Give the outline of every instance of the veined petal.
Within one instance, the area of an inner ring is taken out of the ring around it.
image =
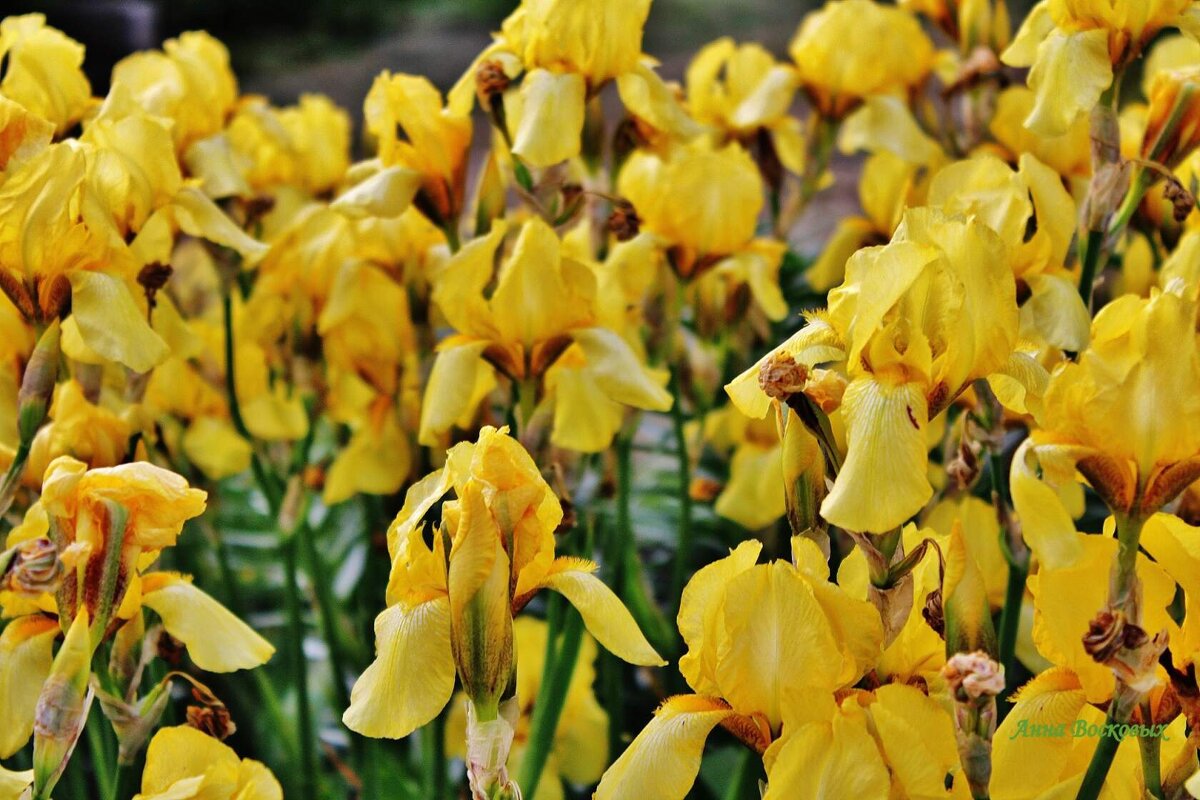
[[[667,663],[654,650],[645,638],[630,613],[613,592],[593,574],[596,564],[583,559],[563,557],[556,560],[541,585],[563,595],[580,613],[588,630],[602,646],[629,663],[645,666],[663,666]]]
[[[666,412],[671,406],[673,399],[660,380],[641,364],[628,344],[617,334],[605,328],[594,327],[572,331],[571,335],[587,357],[587,370],[593,374],[605,393],[613,400],[637,408]]]
[[[505,95],[506,107],[516,124],[513,134],[513,152],[534,167],[548,167],[578,155],[585,114],[586,81],[583,75],[573,72],[554,73],[543,69],[535,69],[525,74],[519,92]]]
[[[72,291],[72,317],[75,321],[84,344],[103,357],[123,364],[135,372],[144,373],[166,360],[171,353],[167,344],[150,326],[144,313],[138,306],[128,285],[118,277],[95,271],[76,270],[69,274]]]
[[[763,800],[824,800],[828,798],[888,798],[891,785],[888,770],[875,742],[867,730],[865,717],[861,709],[853,708],[847,713],[841,710],[835,713],[831,722],[812,722],[784,735],[768,771],[768,789]]]
[[[848,530],[879,533],[890,530],[918,512],[933,494],[927,475],[927,454],[924,431],[928,414],[924,390],[917,384],[886,385],[866,376],[851,382],[845,391],[842,408],[847,428],[847,457],[830,493],[822,503],[821,514],[831,523]]]
[[[717,640],[723,627],[722,613],[724,596],[730,580],[754,566],[762,549],[762,543],[752,539],[742,543],[726,557],[708,564],[696,572],[683,591],[677,622],[682,637],[689,649],[680,659],[679,668],[690,686],[701,694],[717,694],[719,690],[716,677]]]
[[[1037,56],[1028,77],[1028,85],[1036,92],[1036,102],[1024,125],[1032,131],[1044,136],[1058,136],[1066,133],[1078,117],[1092,110],[1114,78],[1109,54],[1108,31],[1102,28],[1090,30],[1068,33],[1054,29],[1038,47]]]
[[[142,604],[154,610],[161,618],[166,631],[185,644],[193,661],[204,671],[221,673],[256,667],[267,662],[274,653],[274,647],[245,623],[213,598],[193,585],[190,579],[177,573],[160,572],[144,575],[142,582]]]
[[[11,620],[0,635],[0,758],[9,758],[26,744],[32,734],[35,710],[42,687],[50,672],[53,659],[53,645],[60,631],[59,623],[51,617],[30,615]]]
[[[782,724],[784,710],[807,689],[818,689],[831,692],[839,687],[843,672],[843,657],[832,626],[807,580],[790,563],[777,561],[751,568],[730,580],[722,604],[723,629],[717,640],[716,678],[722,694],[738,712],[763,714],[775,730]]]
[[[375,620],[377,658],[360,677],[353,687],[350,706],[343,715],[343,722],[352,730],[365,736],[396,739],[405,737],[437,716],[449,701],[454,688],[455,670],[450,641],[450,608],[448,598],[440,597],[412,607],[394,605],[383,611]]]
[[[726,704],[716,699],[695,695],[669,697],[657,711],[655,716],[605,774],[596,790],[595,800],[622,800],[627,797],[642,800],[683,800],[694,783],[698,773],[706,739],[715,726],[734,714]]]
[[[1031,355],[1014,351],[1000,369],[988,376],[989,384],[1004,407],[1019,414],[1032,414],[1036,419],[1040,418],[1043,408],[1043,398],[1049,383],[1049,372]]]

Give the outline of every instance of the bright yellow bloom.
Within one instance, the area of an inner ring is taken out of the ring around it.
[[[364,103],[364,114],[367,130],[377,139],[380,161],[387,167],[400,166],[417,173],[422,181],[416,205],[432,222],[442,227],[455,223],[462,210],[472,129],[469,109],[464,111],[451,105],[444,106],[440,92],[425,78],[403,74],[394,75],[385,71],[375,79]]]
[[[621,334],[599,325],[596,269],[567,255],[557,234],[539,218],[524,223],[510,254],[503,258],[494,290],[486,296],[507,228],[497,223],[490,234],[468,243],[445,265],[436,280],[432,297],[456,333],[441,342],[425,393],[420,426],[420,442],[434,444],[454,426],[466,427],[483,397],[495,385],[495,371],[522,385],[522,391],[534,392],[543,376],[554,397],[555,424],[551,439],[562,446],[589,451],[604,450],[617,430],[613,417],[620,405],[657,410],[668,410],[671,400],[664,388],[665,377],[646,368]]]
[[[1165,291],[1154,291],[1149,299],[1126,295],[1104,306],[1092,324],[1091,345],[1076,362],[1065,362],[1055,370],[1045,395],[1043,429],[1033,431],[1034,450],[1043,470],[1056,482],[1066,482],[1075,465],[1113,510],[1152,514],[1176,496],[1200,474],[1200,355],[1197,351],[1194,303],[1175,294],[1184,288],[1178,280]]]
[[[1006,244],[1011,269],[1023,292],[1029,295],[1020,306],[1020,336],[1025,340],[1076,352],[1086,349],[1091,318],[1076,289],[1076,278],[1066,271],[1066,261],[1078,226],[1075,203],[1062,184],[1060,175],[1030,154],[1022,154],[1016,171],[994,156],[986,155],[950,164],[937,173],[931,181],[926,202],[949,213],[974,216],[996,232]]]
[[[1200,12],[1193,0],[1042,0],[1028,15],[1011,45],[1001,56],[1006,64],[1031,68],[1028,82],[1037,99],[1024,124],[1039,135],[1056,136],[1065,133],[1078,118],[1089,113],[1112,83],[1115,68],[1122,69],[1134,61],[1159,31],[1169,27],[1176,27],[1194,37],[1200,35]]]
[[[36,483],[40,481],[51,461],[62,455],[69,455],[87,464],[90,468],[113,467],[123,462],[129,449],[130,426],[123,418],[101,402],[93,403],[85,395],[78,381],[70,380],[57,385],[49,414],[51,422],[39,429],[32,446],[26,475]]]
[[[595,641],[586,636],[582,642],[578,660],[568,688],[562,713],[554,737],[554,743],[544,769],[542,780],[532,800],[559,800],[563,799],[562,780],[578,786],[591,786],[599,780],[608,762],[607,741],[609,721],[607,713],[596,699],[592,687],[596,677],[595,664],[598,653]],[[516,691],[520,707],[512,750],[508,762],[510,774],[519,774],[527,745],[534,703],[541,687],[548,626],[544,621],[524,616],[514,620],[514,637],[516,649],[520,654],[516,671]],[[467,720],[467,698],[460,693],[453,701],[446,729],[446,745],[448,756],[464,758]]]
[[[663,665],[617,597],[593,575],[597,565],[582,559],[554,556],[554,533],[562,518],[560,503],[525,450],[504,431],[484,426],[476,443],[459,443],[447,453],[446,467],[419,480],[406,494],[405,504],[387,533],[393,565],[387,595],[389,606],[375,619],[377,658],[356,682],[344,721],[351,729],[372,737],[401,738],[433,719],[450,700],[457,671],[472,702],[481,708],[499,703],[509,684],[513,662],[512,617],[543,587],[562,593],[580,612],[588,629],[602,645],[630,663]],[[427,545],[423,517],[452,489],[457,499],[443,503],[442,522]]]
[[[150,113],[170,121],[177,152],[184,153],[193,142],[220,132],[237,99],[238,89],[236,80],[230,69],[228,51],[220,42],[203,32],[187,32],[164,43],[163,50],[138,52],[123,59],[113,69],[113,92],[127,91]]]
[[[820,510],[824,519],[851,531],[889,532],[920,510],[933,494],[927,475],[926,427],[974,380],[1009,368],[1017,336],[1018,310],[1004,242],[982,222],[947,216],[931,208],[910,209],[889,245],[861,250],[849,260],[845,284],[830,293],[830,309],[813,317],[806,327],[725,387],[731,399],[747,415],[758,418],[767,414],[774,399],[805,390],[813,367],[826,363],[843,363],[848,382],[839,403],[846,426],[846,460]],[[819,398],[823,408],[837,407],[840,398]]]
[[[771,319],[782,319],[788,310],[778,286],[778,271],[785,249],[776,241],[754,238],[764,202],[764,184],[752,157],[735,141],[719,147],[700,139],[691,144],[674,147],[665,156],[642,150],[630,157],[620,173],[618,192],[635,206],[643,231],[653,235],[668,254],[672,266],[683,279],[710,277],[709,289],[718,283],[748,285],[754,298]]]
[[[248,759],[240,759],[229,746],[187,725],[161,729],[151,741],[146,756],[146,764],[142,777],[141,791],[134,800],[263,800],[282,800],[283,792],[273,773],[262,763]]]
[[[504,22],[492,45],[485,49],[451,91],[450,103],[460,114],[468,114],[477,94],[486,105],[502,104],[506,127],[503,132],[514,154],[534,167],[548,167],[579,155],[587,103],[609,82],[614,80],[627,111],[654,129],[689,138],[699,133],[695,122],[686,116],[673,92],[651,68],[652,61],[641,54],[642,32],[652,0],[596,0],[585,5],[569,0],[525,0]]]
[[[1031,154],[1066,178],[1081,179],[1090,176],[1092,168],[1089,123],[1086,116],[1079,116],[1063,133],[1051,136],[1042,135],[1026,127],[1025,122],[1037,103],[1037,94],[1023,86],[1014,86],[1002,91],[997,99],[996,110],[989,125],[990,132],[1011,154],[1010,161],[1015,161],[1023,153]]]
[[[785,724],[786,732],[766,753],[768,786],[763,800],[817,800],[828,797],[870,797],[951,798],[961,800],[971,797],[957,752],[953,719],[940,702],[912,686],[892,684],[871,692],[851,691],[835,706],[832,698],[790,710],[795,717]]]
[[[818,11],[807,16],[789,45],[789,52],[797,66],[801,86],[821,115],[831,119],[841,119],[868,98],[883,95],[900,95],[906,98],[928,75],[933,66],[934,54],[933,46],[914,15],[904,10],[884,6],[869,0],[834,0]]]
[[[680,671],[696,694],[671,697],[657,710],[655,717],[606,773],[595,794],[598,800],[633,797],[649,800],[682,800],[694,782],[708,734],[721,724],[761,754],[790,732],[790,719],[797,709],[828,706],[833,691],[853,685],[874,663],[882,643],[883,629],[877,610],[867,601],[853,599],[828,580],[828,567],[816,544],[796,538],[793,542],[793,563],[781,561],[757,565],[761,543],[745,541],[728,556],[699,570],[684,591],[678,623],[688,650],[680,661]]]
[[[349,168],[350,122],[348,115],[322,94],[304,94],[297,105],[284,108],[271,107],[263,97],[251,96],[242,98],[226,129],[219,134],[193,142],[184,156],[192,176],[202,179],[205,192],[212,197],[247,196],[275,191],[282,186],[297,187],[312,195],[319,195],[332,191],[343,181]]]
[[[143,607],[155,611],[167,632],[187,645],[195,665],[210,672],[227,672],[257,666],[268,661],[274,649],[261,637],[183,575],[165,572],[146,572],[161,550],[174,545],[185,521],[204,512],[205,492],[190,488],[184,478],[143,461],[90,471],[84,463],[63,455],[50,464],[43,481],[41,499],[26,514],[26,524],[11,532],[6,547],[49,536],[67,568],[57,594],[28,597],[9,592],[0,595],[5,616],[14,617],[0,636],[0,731],[0,757],[7,757],[23,746],[31,734],[40,688],[50,673],[54,641],[78,619],[91,626],[89,653],[128,621],[139,626]]]
[[[804,153],[799,121],[789,113],[797,86],[796,70],[790,65],[777,62],[767,49],[755,43],[737,45],[727,36],[707,45],[692,58],[686,73],[686,83],[688,110],[697,121],[715,128],[727,136],[749,144],[761,130],[769,133],[773,147],[785,167],[798,174],[803,168]]]
[[[44,14],[28,14],[5,18],[0,24],[0,55],[5,59],[4,76],[0,83],[0,94],[22,106],[30,112],[50,122],[57,133],[62,134],[82,118],[92,102],[90,85],[82,69],[84,47],[56,29],[46,26]]]

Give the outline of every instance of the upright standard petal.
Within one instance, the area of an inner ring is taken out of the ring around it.
[[[403,738],[435,718],[450,700],[455,683],[455,669],[450,640],[450,607],[448,598],[440,597],[415,606],[395,605],[384,610],[375,620],[377,658],[359,678],[352,690],[350,706],[343,715],[343,721],[352,731],[375,738]]]

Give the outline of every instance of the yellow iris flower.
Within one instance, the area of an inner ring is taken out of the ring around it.
[[[380,160],[385,167],[403,167],[419,176],[421,187],[416,200],[417,207],[433,222],[442,227],[455,223],[463,208],[467,163],[472,131],[469,109],[463,110],[451,104],[444,105],[439,91],[425,78],[403,74],[392,74],[385,71],[373,83],[364,103],[364,117],[367,130],[377,139]]]
[[[869,692],[854,689],[836,702],[834,696],[825,696],[805,707],[791,708],[793,718],[785,724],[785,734],[766,752],[768,786],[763,800],[817,800],[828,797],[874,797],[943,798],[963,800],[972,796],[959,762],[953,719],[939,700],[910,685],[891,684]]]
[[[761,130],[769,135],[775,151],[785,167],[795,173],[801,173],[804,163],[804,144],[799,121],[789,113],[798,84],[795,68],[788,64],[777,62],[767,49],[755,43],[738,44],[726,37],[706,45],[694,56],[687,69],[685,79],[688,110],[697,121],[715,128],[726,136],[750,144]]]
[[[578,786],[590,786],[599,780],[608,761],[607,740],[609,721],[607,713],[594,696],[592,685],[596,679],[595,664],[598,653],[595,641],[589,637],[584,637],[577,663],[568,688],[562,713],[554,737],[554,744],[543,772],[543,778],[532,800],[564,800],[562,780]],[[508,762],[510,774],[519,774],[529,737],[533,706],[542,683],[548,626],[544,621],[522,615],[513,622],[515,647],[519,655],[516,672],[516,694],[519,699],[520,709],[512,750]],[[453,701],[446,727],[446,746],[448,756],[466,758],[467,698],[460,693]]]
[[[1045,137],[1065,134],[1075,121],[1095,107],[1101,96],[1113,83],[1114,67],[1121,69],[1134,61],[1159,31],[1173,26],[1194,37],[1200,36],[1200,6],[1192,0],[1042,0],[1028,15],[1012,43],[1001,56],[1011,66],[1032,67],[1027,81],[1037,98],[1025,121],[1027,127]]]
[[[514,154],[533,167],[546,167],[576,157],[580,152],[587,103],[610,81],[615,81],[626,110],[655,129],[688,138],[699,132],[695,122],[686,116],[673,92],[651,68],[652,61],[641,54],[642,34],[652,0],[600,0],[584,5],[568,0],[524,0],[504,22],[493,44],[483,51],[451,92],[450,103],[459,113],[468,114],[478,91],[483,95],[500,92],[506,121],[505,133]],[[491,88],[479,85],[480,74],[488,70],[496,74]]]
[[[856,531],[883,532],[894,529],[925,506],[933,491],[928,479],[926,428],[973,380],[1010,369],[1019,381],[1025,373],[1012,368],[1018,323],[1015,289],[1003,241],[981,221],[948,216],[932,208],[909,209],[889,245],[861,250],[848,262],[846,282],[829,294],[829,309],[814,316],[806,327],[725,387],[732,400],[746,415],[761,419],[770,409],[772,400],[805,390],[813,367],[826,363],[843,364],[848,383],[839,401],[846,428],[847,458],[821,508],[822,516],[833,525]]]
[[[146,753],[146,765],[142,776],[141,791],[134,800],[261,800],[283,800],[282,788],[268,767],[257,761],[239,758],[231,748],[214,738],[187,726],[161,728],[151,741]]]
[[[643,231],[650,233],[667,252],[674,269],[684,279],[703,277],[749,287],[754,298],[769,318],[777,320],[785,316],[788,309],[778,285],[778,271],[786,248],[778,241],[755,237],[759,217],[764,204],[764,183],[751,156],[735,141],[719,147],[700,138],[691,144],[675,146],[664,155],[642,150],[634,154],[622,168],[616,189],[635,206]],[[682,197],[692,198],[688,203],[680,203]]]
[[[441,342],[426,388],[420,423],[420,442],[435,445],[453,426],[466,427],[483,397],[495,386],[496,371],[521,384],[521,392],[534,392],[543,376],[554,397],[554,425],[552,442],[583,451],[599,451],[608,446],[618,427],[620,405],[661,411],[670,408],[671,396],[663,387],[665,377],[646,368],[623,337],[600,325],[595,268],[568,256],[556,232],[538,218],[523,224],[510,254],[504,259],[491,295],[483,293],[493,280],[494,265],[508,228],[498,223],[489,234],[465,245],[443,268],[436,279],[432,297],[456,333]]]
[[[1196,399],[1200,381],[1200,361],[1195,334],[1195,303],[1176,294],[1186,287],[1177,279],[1165,290],[1154,290],[1150,299],[1127,295],[1106,304],[1093,321],[1090,345],[1077,362],[1064,363],[1055,369],[1046,392],[1043,427],[1032,433],[1032,449],[1044,473],[1055,483],[1069,482],[1076,467],[1114,511],[1147,514],[1160,509],[1200,475],[1200,400]]]
[[[883,629],[877,610],[867,601],[854,599],[828,580],[828,565],[815,543],[797,538],[793,542],[793,563],[782,561],[756,565],[762,545],[754,540],[740,544],[729,556],[700,569],[685,588],[678,623],[688,651],[680,660],[680,671],[695,693],[667,699],[650,722],[605,774],[596,792],[597,800],[632,797],[650,800],[682,800],[697,776],[706,738],[720,724],[760,754],[774,752],[777,742],[786,742],[795,710],[831,704],[833,692],[853,685],[873,664],[882,645]]]
[[[583,559],[554,556],[554,533],[562,518],[561,505],[525,450],[503,430],[483,427],[477,443],[459,443],[447,453],[446,467],[419,480],[407,493],[404,505],[387,534],[393,564],[387,595],[389,606],[375,620],[377,658],[356,682],[344,721],[353,730],[372,737],[401,738],[432,720],[450,701],[457,671],[472,702],[481,707],[498,703],[508,688],[513,666],[512,615],[544,587],[562,593],[580,612],[589,631],[607,649],[632,664],[663,665],[617,597],[594,576],[596,565]],[[456,499],[443,504],[441,525],[434,534],[432,546],[426,543],[424,516],[452,489]]]
[[[51,123],[54,131],[60,135],[77,123],[92,105],[91,87],[82,69],[84,50],[82,45],[55,29],[45,25],[45,16],[40,14],[6,17],[0,25],[0,53],[5,59],[4,75],[0,82],[0,94],[29,110],[33,114]]]
[[[822,9],[807,16],[789,45],[789,52],[797,67],[800,85],[820,114],[829,119],[842,119],[869,98],[884,95],[908,96],[928,75],[934,63],[934,48],[914,15],[905,10],[885,6],[869,0],[833,0]]]
[[[127,92],[150,114],[171,121],[170,130],[178,153],[185,153],[192,142],[220,132],[238,97],[238,85],[229,65],[229,53],[223,44],[204,32],[187,32],[165,42],[161,51],[142,51],[122,59],[113,69],[112,83],[115,92]]]
[[[28,597],[16,592],[0,593],[4,615],[13,618],[0,635],[0,757],[8,757],[25,745],[33,731],[36,703],[53,664],[54,643],[78,619],[91,627],[89,652],[147,607],[157,614],[167,632],[187,645],[194,663],[207,671],[223,673],[265,664],[274,651],[270,644],[184,576],[169,572],[147,572],[162,549],[173,546],[185,521],[204,512],[205,492],[190,488],[182,477],[142,461],[90,471],[83,463],[64,455],[51,463],[46,472],[40,501],[27,512],[26,523],[9,534],[6,547],[50,537],[67,567],[57,594]],[[112,529],[123,515],[124,528]]]

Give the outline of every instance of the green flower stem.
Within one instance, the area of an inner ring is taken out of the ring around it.
[[[1102,230],[1089,230],[1083,248],[1082,259],[1082,267],[1079,286],[1079,293],[1086,307],[1090,309],[1093,287],[1097,276],[1101,268],[1101,261],[1105,252],[1104,241],[1107,234]]]
[[[112,800],[129,800],[138,792],[138,773],[135,769],[133,764],[122,763],[118,760],[113,788],[111,796]]]
[[[691,466],[685,427],[685,416],[682,406],[682,392],[679,380],[679,370],[671,371],[670,388],[673,398],[671,413],[678,463],[678,493],[679,511],[677,545],[673,564],[670,600],[671,618],[678,613],[687,576],[693,537],[692,502],[690,492]]]
[[[421,751],[422,761],[425,771],[425,796],[431,800],[443,800],[446,794],[445,738],[446,732],[445,711],[443,712],[421,731]]]
[[[1163,800],[1164,796],[1161,774],[1160,738],[1156,736],[1141,736],[1139,742],[1145,788],[1149,796],[1158,800]],[[1152,718],[1152,712],[1149,702],[1145,701],[1141,707],[1143,720],[1149,725]]]
[[[311,704],[308,694],[308,675],[307,662],[303,649],[305,629],[302,617],[301,598],[298,576],[297,535],[293,535],[283,541],[281,547],[285,576],[285,605],[288,627],[286,647],[297,696],[297,716],[299,732],[299,748],[301,773],[298,780],[300,796],[306,800],[317,800],[317,764],[316,739]]]
[[[115,751],[106,737],[107,722],[99,711],[98,702],[89,717],[85,727],[97,793],[102,798],[112,797],[115,783],[111,767],[117,760]]]
[[[528,745],[522,762],[518,783],[525,797],[535,797],[545,765],[554,745],[555,735],[578,658],[584,627],[581,615],[571,607],[565,611],[560,642],[553,658],[547,660],[542,682],[533,710]]]
[[[736,767],[728,783],[722,800],[756,800],[760,797],[759,788],[759,777],[761,761],[758,755],[747,747],[739,754]]]
[[[1109,605],[1111,609],[1125,612],[1131,622],[1138,623],[1136,614],[1137,600],[1136,563],[1139,541],[1144,521],[1141,517],[1115,512],[1117,530],[1118,552],[1111,579]],[[1076,800],[1096,800],[1103,786],[1120,741],[1116,736],[1102,736],[1094,752]],[[1127,724],[1132,716],[1133,707],[1140,698],[1139,693],[1129,687],[1118,677],[1106,721],[1116,726]]]

